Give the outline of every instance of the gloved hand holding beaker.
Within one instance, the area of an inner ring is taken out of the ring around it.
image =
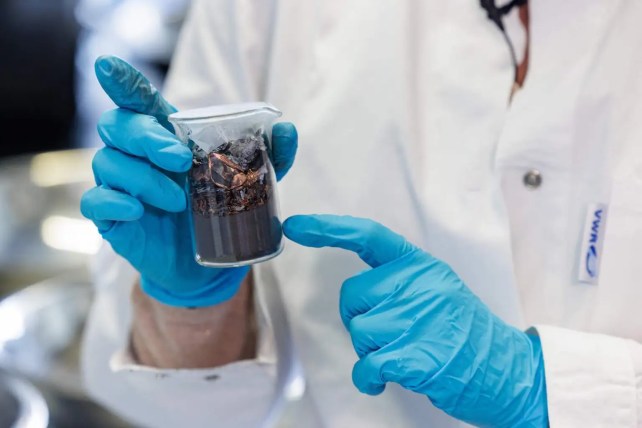
[[[448,265],[413,245],[401,236],[371,220],[344,216],[322,215],[302,215],[289,218],[284,224],[284,232],[289,239],[309,247],[336,247],[353,251],[372,268],[346,280],[342,286],[340,300],[340,315],[351,336],[359,361],[355,364],[352,375],[355,386],[362,392],[373,395],[383,392],[386,382],[395,382],[410,390],[427,395],[434,405],[454,417],[478,426],[499,427],[546,427],[548,423],[547,401],[543,355],[539,338],[525,333],[505,323],[491,312],[471,291]]]
[[[232,297],[247,274],[248,267],[219,269],[203,267],[195,262],[185,192],[186,173],[192,165],[192,151],[174,135],[167,118],[176,111],[138,70],[114,56],[104,56],[96,60],[96,74],[102,87],[119,108],[104,113],[98,124],[98,131],[106,146],[98,151],[93,161],[96,186],[82,196],[81,213],[94,222],[105,240],[109,241],[115,251],[129,261],[141,273],[141,285],[145,292],[165,304],[186,307],[199,307],[217,304]],[[297,147],[297,134],[293,124],[279,122],[272,130],[272,161],[278,180],[285,175],[293,163]]]

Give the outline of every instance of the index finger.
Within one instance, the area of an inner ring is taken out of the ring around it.
[[[103,113],[97,127],[99,135],[105,144],[122,152],[141,158],[146,158],[159,167],[165,170],[175,172],[184,172],[190,168],[192,161],[192,154],[190,149],[173,134],[164,128],[151,116],[136,113],[129,110],[120,108]]]
[[[162,126],[171,131],[173,128],[168,121],[168,116],[177,110],[162,97],[160,93],[142,73],[125,61],[115,56],[100,56],[95,63],[95,70],[98,81],[107,94],[117,106],[131,110],[135,112],[154,116]]]
[[[326,215],[297,215],[289,218],[284,222],[283,229],[286,236],[290,239],[302,245],[310,247],[333,247],[345,249],[354,252],[366,263],[374,268],[394,260],[416,249],[417,248],[404,238],[381,224],[369,219],[348,216]]]

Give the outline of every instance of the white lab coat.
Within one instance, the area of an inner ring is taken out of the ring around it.
[[[389,226],[447,262],[497,315],[520,328],[536,327],[543,344],[551,427],[642,427],[642,253],[642,85],[642,1],[537,0],[531,3],[531,63],[525,87],[508,103],[514,73],[505,41],[475,0],[438,1],[386,0],[197,0],[184,29],[167,84],[166,97],[181,108],[263,99],[280,107],[301,132],[297,162],[279,188],[284,216],[298,213],[333,213],[369,217]],[[365,268],[354,255],[331,249],[307,249],[288,243],[281,257],[257,267],[257,310],[261,319],[261,341],[258,359],[205,370],[160,370],[137,366],[128,355],[129,291],[137,273],[106,247],[94,264],[98,291],[87,333],[83,362],[91,394],[137,423],[152,426],[257,426],[277,419],[285,399],[304,395],[303,416],[291,426],[369,427],[462,426],[432,407],[428,399],[391,384],[380,397],[363,396],[351,385],[351,368],[357,357],[337,313],[341,281]],[[577,281],[584,267],[587,211],[595,202],[608,205],[608,217],[600,224],[599,279],[596,285]],[[523,176],[534,169],[541,173],[542,185],[532,190],[523,184]]]

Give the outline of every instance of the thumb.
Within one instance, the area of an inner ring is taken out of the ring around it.
[[[117,106],[139,113],[153,116],[167,129],[171,131],[172,127],[166,118],[177,110],[171,104],[164,99],[160,93],[141,72],[120,58],[113,56],[100,56],[95,63],[95,70],[98,81],[106,93]]]
[[[333,247],[340,248],[355,252],[361,259],[373,268],[395,260],[417,248],[404,238],[377,222],[367,219],[348,216],[326,215],[297,215],[289,218],[284,222],[283,229],[286,236],[290,239],[302,245],[318,248],[323,247]]]

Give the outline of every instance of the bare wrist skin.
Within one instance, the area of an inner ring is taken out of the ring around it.
[[[139,364],[160,368],[208,368],[255,357],[257,337],[253,297],[253,278],[251,270],[234,297],[227,301],[214,306],[201,308],[181,308],[169,306],[161,303],[144,293],[138,282],[132,290],[133,317],[131,339],[131,351]]]

